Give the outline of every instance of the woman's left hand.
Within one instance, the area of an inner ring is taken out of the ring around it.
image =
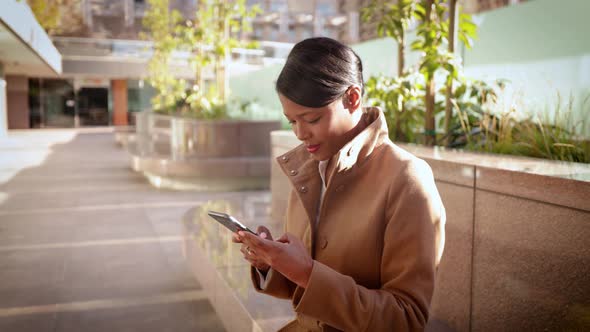
[[[267,240],[255,235],[245,232],[237,232],[243,243],[249,247],[251,255],[264,262],[287,278],[301,287],[306,288],[313,268],[313,260],[307,251],[302,241],[295,236],[289,233],[285,233],[276,241]]]

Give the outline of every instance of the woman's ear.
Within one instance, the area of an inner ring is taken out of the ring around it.
[[[345,94],[344,99],[344,107],[349,110],[350,113],[352,113],[358,109],[361,105],[362,101],[362,96],[360,87],[356,85],[352,85],[347,91]]]

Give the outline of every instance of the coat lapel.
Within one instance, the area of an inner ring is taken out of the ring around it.
[[[282,170],[290,181],[295,191],[305,210],[310,228],[313,228],[316,218],[320,201],[322,181],[318,171],[318,161],[314,160],[310,154],[306,150],[303,144],[277,158],[277,160]]]

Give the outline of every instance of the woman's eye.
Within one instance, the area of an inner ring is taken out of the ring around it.
[[[320,119],[322,117],[319,117],[313,120],[307,122],[309,123],[312,124],[314,123],[317,123]]]

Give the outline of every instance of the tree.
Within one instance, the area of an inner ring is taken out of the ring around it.
[[[472,47],[474,38],[476,37],[477,26],[472,22],[470,14],[460,13],[459,18],[459,24],[457,24],[456,20],[459,9],[457,5],[457,0],[449,0],[448,39],[448,53],[454,56],[456,39],[456,34],[458,31],[458,37],[469,50]],[[447,79],[446,86],[445,111],[444,125],[445,135],[449,138],[451,131],[452,106],[453,100],[453,81],[457,79],[457,71],[451,72],[449,74],[450,79]]]
[[[170,70],[170,64],[173,51],[179,47],[179,41],[177,33],[177,27],[183,20],[182,16],[177,10],[170,10],[169,0],[148,0],[148,8],[143,19],[143,24],[148,32],[140,35],[145,39],[150,39],[153,43],[153,53],[148,65],[149,76],[147,81],[156,89],[156,94],[152,99],[152,104],[155,110],[169,110],[175,106],[179,98],[182,98],[185,92],[187,83],[185,80],[177,79]]]
[[[454,54],[455,42],[455,32],[456,26],[455,22],[457,7],[457,0],[449,0],[449,14],[448,37],[448,50],[450,54]],[[445,133],[449,134],[450,128],[450,123],[452,115],[452,106],[451,99],[453,84],[453,80],[447,80],[446,85],[445,115],[444,123],[444,127]]]
[[[241,40],[239,32],[251,30],[250,19],[261,12],[258,6],[246,8],[246,0],[198,0],[195,14],[185,18],[174,10],[169,10],[169,0],[148,0],[149,8],[144,19],[144,26],[150,32],[149,36],[154,42],[154,53],[150,63],[150,79],[159,94],[154,98],[154,108],[165,109],[171,112],[189,113],[196,117],[206,118],[222,116],[228,101],[227,66],[231,49],[246,46],[255,46]],[[184,51],[190,54],[189,63],[194,72],[194,78],[191,86],[186,80],[176,79],[170,70],[171,55],[174,50]],[[215,81],[213,85],[206,84],[205,69],[214,68]]]
[[[81,7],[81,0],[26,0],[36,19],[49,35],[82,35],[86,33],[86,27],[83,22]]]
[[[394,3],[384,0],[372,0],[369,5],[362,10],[362,16],[365,21],[369,21],[373,19],[378,19],[377,28],[379,36],[387,36],[392,38],[398,43],[398,76],[402,76],[404,72],[405,60],[405,48],[406,32],[412,19],[415,8],[415,2],[412,0],[400,0]]]
[[[216,79],[216,90],[219,98],[222,102],[227,103],[228,82],[227,69],[231,49],[239,47],[251,47],[256,45],[242,40],[240,34],[252,30],[250,20],[262,11],[258,6],[253,6],[249,10],[246,6],[246,0],[199,0],[194,25],[188,25],[196,33],[185,33],[184,35],[189,37],[185,42],[185,46],[195,54],[196,61],[200,66],[213,65]],[[201,41],[191,38],[192,36],[200,37]],[[202,73],[198,73],[199,79],[203,78]],[[206,53],[205,48],[211,50]]]
[[[417,40],[412,43],[412,50],[421,51],[424,55],[420,58],[419,69],[425,79],[425,93],[424,97],[425,113],[425,125],[424,130],[425,144],[430,146],[434,145],[436,140],[435,113],[435,73],[442,67],[448,70],[449,58],[449,54],[442,53],[442,46],[445,41],[444,15],[446,11],[440,0],[424,0],[419,2],[414,13],[421,23],[419,25],[417,29]]]
[[[399,99],[393,105],[399,105],[394,113],[396,117],[395,125],[396,139],[411,136],[402,134],[400,123],[406,110],[406,101],[408,97],[414,98],[417,94],[411,92],[406,85],[399,82],[410,82],[405,77],[412,74],[414,69],[407,70],[403,68],[405,47],[405,37],[412,21],[416,22],[416,38],[411,44],[411,49],[421,54],[417,70],[423,77],[425,84],[416,87],[423,90],[424,124],[424,144],[433,145],[437,142],[435,116],[441,108],[436,105],[436,89],[435,76],[442,72],[446,72],[446,85],[452,93],[452,81],[459,79],[460,61],[454,54],[454,35],[450,35],[454,31],[454,11],[448,8],[456,5],[456,1],[448,4],[442,0],[399,0],[393,4],[382,1],[374,0],[364,13],[363,18],[367,20],[378,16],[378,24],[379,34],[393,37],[398,43],[398,82],[393,83],[388,87],[401,90],[386,95]],[[468,15],[461,14],[459,22],[459,38],[469,47],[474,36],[476,28]],[[448,92],[447,107],[452,112],[450,98],[452,94]],[[451,25],[447,20],[447,15],[453,20]],[[445,124],[445,133],[449,130],[447,122]]]
[[[415,8],[415,2],[412,0],[400,0],[395,3],[391,3],[385,0],[372,0],[368,6],[362,10],[363,20],[368,21],[375,18],[379,20],[377,26],[379,36],[388,36],[392,38],[397,42],[398,54],[398,77],[404,77],[405,57],[406,33],[411,22]],[[401,127],[402,115],[405,111],[405,101],[403,97],[405,94],[398,94],[399,106],[398,113],[395,117],[394,130],[396,139],[403,139]]]

